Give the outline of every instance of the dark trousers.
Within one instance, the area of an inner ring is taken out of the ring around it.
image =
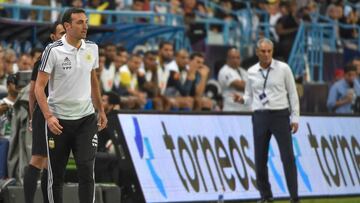
[[[78,172],[79,186],[79,197],[80,203],[92,203],[94,198],[94,169],[95,155],[97,148],[97,121],[96,116],[93,114],[77,120],[63,120],[59,119],[60,125],[63,127],[61,135],[55,135],[47,128],[48,138],[49,159],[50,163],[48,167],[48,190],[49,202],[62,203],[62,195],[65,169],[67,164],[69,155],[71,150],[74,156]]]
[[[255,111],[252,118],[253,126],[255,157],[255,163],[257,182],[258,189],[262,198],[268,198],[272,197],[271,187],[269,181],[268,170],[267,166],[269,146],[270,139],[272,134],[274,135],[279,148],[284,171],[289,192],[292,199],[298,199],[297,172],[293,149],[290,125],[289,114],[288,108],[283,110],[273,110]]]

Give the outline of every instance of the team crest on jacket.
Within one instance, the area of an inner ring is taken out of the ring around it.
[[[49,138],[48,143],[48,145],[50,149],[54,149],[55,147],[55,142],[53,138]]]
[[[92,55],[89,53],[87,53],[85,57],[86,60],[90,62],[92,59]]]

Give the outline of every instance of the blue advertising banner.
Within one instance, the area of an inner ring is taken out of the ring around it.
[[[217,200],[219,195],[223,195],[225,200],[253,199],[259,197],[255,182],[254,160],[251,116],[243,115],[166,115],[144,114],[119,114],[118,116],[143,193],[147,202],[159,202],[210,201]],[[301,118],[299,131],[293,135],[293,142],[298,172],[299,196],[348,195],[360,194],[360,119],[355,117],[313,117],[305,116]],[[275,197],[289,197],[278,147],[273,137],[270,144],[268,167],[271,186]]]

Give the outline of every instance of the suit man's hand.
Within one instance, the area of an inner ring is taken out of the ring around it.
[[[292,123],[290,124],[291,126],[291,131],[294,135],[297,131],[299,126],[298,123]]]

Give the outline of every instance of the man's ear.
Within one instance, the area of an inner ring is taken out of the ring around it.
[[[66,22],[64,22],[63,25],[64,29],[67,30],[68,30],[68,28],[72,25],[70,23]]]
[[[55,35],[54,34],[50,34],[50,39],[53,41],[55,41]]]

